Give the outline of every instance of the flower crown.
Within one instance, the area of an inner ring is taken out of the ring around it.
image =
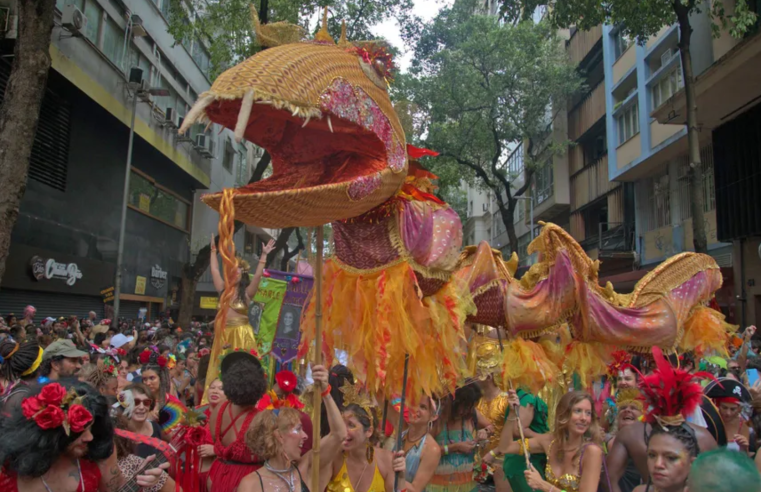
[[[142,365],[153,364],[157,365],[162,368],[167,367],[168,362],[167,357],[160,355],[155,349],[147,348],[140,353],[139,360]]]
[[[113,358],[107,356],[102,359],[103,366],[100,370],[105,374],[112,375],[110,376],[117,377],[118,375],[118,369],[115,364]]]
[[[64,387],[57,383],[52,383],[44,386],[39,394],[33,397],[26,398],[22,403],[22,410],[24,417],[28,420],[34,420],[38,427],[44,430],[54,429],[62,426],[67,436],[72,432],[81,434],[93,420],[93,416],[82,404],[82,399],[73,387],[68,393]]]
[[[203,357],[210,354],[211,353],[210,349],[206,348],[203,348],[198,351],[199,357]]]

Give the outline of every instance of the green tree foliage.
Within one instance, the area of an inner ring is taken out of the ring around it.
[[[680,33],[679,48],[682,62],[687,118],[689,156],[690,206],[692,217],[702,217],[704,210],[704,202],[702,186],[703,176],[700,154],[697,110],[690,44],[692,32],[690,16],[706,11],[711,18],[714,35],[719,35],[722,29],[728,30],[733,37],[742,37],[756,22],[756,14],[749,9],[748,0],[524,0],[502,0],[501,11],[503,19],[509,22],[522,18],[541,7],[545,8],[552,24],[558,27],[576,26],[583,31],[603,23],[615,26],[625,34],[636,38],[642,43],[668,25],[678,24]],[[698,252],[707,252],[707,241],[704,220],[694,220],[694,249]],[[731,14],[725,9],[727,5],[733,5]]]
[[[260,49],[252,29],[250,14],[251,0],[171,0],[169,30],[175,39],[181,42],[199,37],[209,50],[211,59],[211,79],[215,78],[219,73],[256,53]],[[346,22],[348,40],[367,40],[375,38],[370,29],[374,25],[389,19],[397,19],[404,37],[414,37],[418,23],[412,14],[413,0],[259,0],[253,3],[263,23],[284,21],[299,25],[314,32],[319,27],[317,22],[324,7],[328,6],[330,14],[327,28],[336,40],[340,37],[342,20]]]
[[[411,76],[398,89],[397,99],[406,99],[417,108],[415,127],[422,144],[441,153],[441,157],[431,160],[432,171],[440,176],[444,184],[458,188],[463,180],[490,190],[497,200],[513,252],[517,247],[513,216],[518,198],[530,188],[532,175],[556,153],[565,151],[566,143],[551,138],[553,117],[563,109],[567,98],[580,89],[580,78],[564,51],[562,42],[548,23],[529,20],[512,24],[500,22],[497,17],[479,14],[476,1],[458,1],[450,8],[445,8],[430,24],[425,26],[417,43]],[[517,175],[508,171],[507,160],[513,148],[526,144],[525,170]]]

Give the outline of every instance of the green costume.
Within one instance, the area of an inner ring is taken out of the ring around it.
[[[523,455],[508,454],[504,456],[503,467],[503,471],[511,486],[514,492],[532,492],[525,479],[524,472],[526,470],[525,459]],[[520,399],[521,406],[525,407],[530,405],[534,407],[534,416],[529,428],[533,433],[542,434],[549,432],[547,419],[548,415],[548,408],[545,402],[541,399],[520,389],[517,392]],[[547,458],[545,454],[533,454],[529,457],[531,463],[541,475],[543,479]],[[504,417],[507,419],[510,413],[510,407],[509,406]]]

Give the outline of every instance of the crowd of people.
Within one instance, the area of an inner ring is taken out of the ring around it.
[[[412,398],[404,413],[400,450],[396,448],[395,427],[401,410],[398,399],[366,393],[346,366],[311,367],[311,378],[284,370],[269,376],[256,351],[223,347],[214,381],[206,381],[214,336],[210,326],[195,324],[185,331],[165,320],[136,326],[97,320],[94,312],[80,320],[74,316],[35,323],[35,309],[29,305],[21,319],[9,314],[0,326],[0,490],[74,492],[130,490],[170,491],[192,482],[197,490],[211,491],[446,492],[470,492],[492,486],[497,492],[566,491],[654,492],[761,491],[761,444],[756,437],[761,429],[761,361],[752,326],[729,342],[728,357],[694,360],[690,353],[679,357],[635,356],[612,365],[609,375],[585,391],[574,390],[572,382],[557,398],[520,389],[506,391],[497,366],[478,369],[476,379],[463,381],[453,395]],[[197,443],[198,467],[186,456],[178,458],[175,421],[178,409],[196,409],[202,416],[203,442]],[[313,470],[311,394],[322,393],[319,470]],[[181,474],[194,473],[194,481],[183,481]],[[169,467],[172,453],[180,464]]]

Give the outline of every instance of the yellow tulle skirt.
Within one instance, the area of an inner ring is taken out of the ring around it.
[[[247,317],[236,317],[232,318],[228,317],[226,323],[225,329],[220,333],[216,333],[213,343],[204,388],[204,392],[201,404],[208,404],[208,387],[219,376],[219,358],[226,348],[233,349],[239,348],[245,350],[258,349],[253,327],[250,325]]]
[[[325,262],[323,270],[323,351],[328,363],[332,363],[335,349],[348,352],[351,368],[358,379],[366,384],[371,391],[384,391],[388,394],[400,394],[402,386],[404,358],[409,353],[408,396],[414,399],[423,394],[442,394],[454,391],[458,380],[466,375],[467,346],[464,335],[465,317],[476,310],[467,287],[450,280],[434,295],[422,297],[415,270],[405,261],[376,271],[351,269],[331,258]],[[315,328],[315,304],[312,296],[303,316],[301,354],[306,354],[314,342]]]

